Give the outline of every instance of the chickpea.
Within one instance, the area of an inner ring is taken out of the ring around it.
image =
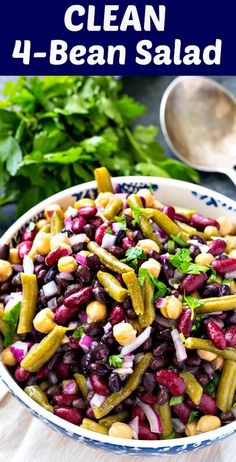
[[[69,245],[69,239],[67,235],[68,234],[62,233],[57,233],[59,234],[55,234],[51,239],[50,244],[50,250],[53,250],[61,246],[61,244],[65,244]]]
[[[13,269],[11,263],[8,261],[0,259],[0,282],[4,282],[8,280],[12,274],[13,273]]]
[[[38,312],[33,321],[34,328],[38,331],[46,334],[50,332],[54,327],[55,326],[54,319],[55,315],[54,314],[50,308],[44,308],[44,309]]]
[[[19,258],[18,251],[16,248],[11,248],[9,252],[9,260],[11,264],[19,264],[21,263],[21,259]]]
[[[133,435],[132,430],[129,425],[126,424],[122,422],[117,422],[113,423],[109,430],[109,435],[115,437],[121,438],[132,439]]]
[[[202,266],[206,265],[206,266],[211,264],[215,259],[215,257],[210,253],[200,253],[195,259],[195,263]]]
[[[97,322],[105,320],[107,316],[107,310],[106,305],[98,301],[93,301],[88,304],[86,308],[86,313],[90,322]]]
[[[218,227],[212,226],[207,226],[204,230],[204,236],[206,239],[210,239],[213,235],[214,237],[219,236],[219,232],[217,228]]]
[[[55,211],[59,212],[60,214],[64,216],[64,213],[60,205],[55,203],[56,204],[51,204],[45,207],[44,213],[45,217],[48,221],[50,221],[52,216]]]
[[[199,349],[197,351],[198,356],[203,360],[210,362],[216,359],[217,357],[218,356],[214,353]]]
[[[227,245],[226,249],[228,253],[232,251],[236,250],[236,236],[232,236],[228,235],[226,237],[226,241]]]
[[[36,249],[38,253],[45,255],[47,255],[50,251],[50,244],[52,236],[50,233],[47,233],[43,231],[40,231],[36,236],[32,247]]]
[[[5,348],[2,352],[2,360],[5,365],[10,366],[15,366],[17,363],[17,361],[14,356],[9,347],[7,348]]]
[[[225,236],[232,233],[234,229],[234,225],[233,224],[230,220],[223,216],[221,218],[220,216],[217,220],[220,226],[220,234],[223,236]]]
[[[216,371],[217,370],[218,370],[222,368],[223,367],[224,359],[224,358],[220,356],[216,356],[218,357],[212,361],[212,365]]]
[[[149,189],[140,189],[137,194],[145,199],[145,206],[149,208],[149,207],[152,208],[154,204],[155,198],[151,193]]]
[[[152,258],[149,259],[141,265],[141,268],[147,269],[151,275],[158,278],[161,270],[161,265],[159,262]]]
[[[61,257],[58,261],[58,268],[59,272],[67,272],[71,273],[77,270],[78,265],[75,259],[71,256],[63,256],[65,257]]]
[[[105,208],[108,203],[110,199],[113,195],[111,192],[102,192],[104,193],[99,193],[96,199],[95,198],[95,203],[97,206],[101,206],[101,207]]]
[[[197,424],[197,433],[203,433],[214,430],[219,429],[217,428],[221,427],[221,422],[219,418],[219,417],[212,415],[203,415],[199,420]]]
[[[185,432],[186,436],[195,436],[197,433],[197,421],[192,421],[194,422],[188,423],[187,424],[185,428]]]
[[[123,346],[128,345],[132,343],[136,340],[136,331],[130,323],[122,322],[115,325],[114,324],[113,330],[113,334],[118,343]]]
[[[137,247],[143,249],[144,252],[146,253],[152,250],[154,250],[159,253],[160,250],[158,245],[157,244],[157,243],[150,239],[143,239],[138,242]]]
[[[231,251],[230,250],[229,257],[231,258],[235,258],[236,260],[236,249],[235,249]]]
[[[183,310],[183,306],[181,301],[173,295],[169,296],[168,295],[165,299],[165,306],[160,309],[161,312],[164,317],[175,320],[178,319],[181,314]]]
[[[236,282],[234,281],[233,280],[230,284],[230,293],[231,295],[236,294]]]
[[[44,226],[48,224],[47,220],[45,219],[40,219],[36,224],[36,228],[39,230],[41,230]]]
[[[77,209],[78,209],[85,206],[93,206],[95,205],[95,201],[91,199],[87,198],[83,198],[85,199],[80,199],[80,200],[75,202],[73,205],[74,208]]]

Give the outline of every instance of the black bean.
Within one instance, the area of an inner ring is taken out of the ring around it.
[[[214,368],[210,363],[206,361],[202,361],[202,367],[204,371],[208,376],[211,380],[214,374]]]
[[[86,334],[92,337],[96,337],[100,336],[103,332],[103,328],[102,324],[95,322],[91,322],[93,323],[87,323],[83,324],[83,328],[85,333]]]
[[[109,381],[108,382],[110,390],[114,393],[118,392],[120,391],[122,387],[122,383],[120,378],[118,374],[114,372],[112,372],[109,377]]]
[[[191,235],[191,240],[195,240],[199,243],[202,244],[206,244],[206,240],[202,237],[196,234],[192,234],[194,235]]]
[[[64,298],[66,298],[73,294],[74,293],[78,292],[82,287],[82,284],[78,283],[74,283],[76,284],[70,284],[67,288],[64,293]]]
[[[165,362],[164,358],[158,357],[160,358],[154,359],[153,359],[150,365],[150,368],[154,371],[156,371],[161,369],[165,366]]]
[[[63,363],[66,364],[70,365],[74,365],[78,363],[78,359],[75,351],[67,351],[69,352],[65,352],[63,356]]]
[[[109,369],[106,365],[102,363],[96,362],[97,363],[92,363],[90,366],[90,370],[95,374],[99,376],[104,376],[108,374],[109,370]]]
[[[91,270],[90,272],[89,268],[84,267],[81,265],[79,265],[75,273],[76,279],[77,279],[79,283],[87,285],[85,284],[87,284],[91,281],[92,277]]]
[[[145,389],[145,390],[149,391],[153,391],[156,385],[156,383],[155,378],[153,373],[149,372],[145,372],[143,375],[142,379],[142,383]]]
[[[152,258],[158,261],[160,260],[160,256],[158,252],[154,250],[150,250],[152,251],[147,252],[147,256],[150,258]]]
[[[124,400],[124,405],[130,407],[135,405],[136,400],[136,396],[132,395],[130,396]]]
[[[234,414],[230,411],[226,412],[222,412],[219,416],[220,420],[225,424],[229,423],[235,420]]]
[[[159,338],[167,340],[165,339],[171,339],[171,329],[167,329],[169,328],[161,330],[158,334]]]
[[[90,269],[95,272],[99,270],[101,265],[99,257],[95,254],[91,253],[86,257],[87,264]]]
[[[84,410],[87,406],[87,405],[86,401],[80,398],[78,399],[77,399],[72,402],[72,406],[80,410]]]
[[[95,232],[96,230],[94,226],[90,224],[87,224],[83,227],[83,231],[87,236],[90,240],[93,240],[95,235]]]
[[[117,234],[115,242],[115,246],[120,246],[122,242],[122,241],[126,236],[126,232],[123,230],[119,230]]]
[[[45,392],[46,394],[49,398],[53,398],[53,396],[59,394],[61,391],[61,386],[59,385],[50,385],[46,390]]]
[[[230,288],[229,286],[225,284],[226,285],[221,285],[219,291],[219,297],[230,295]]]
[[[44,282],[45,284],[54,280],[55,280],[55,277],[58,271],[57,267],[51,267],[47,272],[44,278]]]
[[[150,350],[152,347],[152,339],[149,337],[142,345],[142,350],[145,352],[150,351]]]
[[[39,264],[43,264],[45,261],[45,256],[40,254],[37,254],[35,257],[35,263]]]
[[[26,387],[34,385],[37,383],[37,380],[35,376],[33,377],[31,377],[27,382],[25,386],[28,386]]]
[[[42,269],[37,276],[37,279],[38,285],[43,285],[44,283],[44,279],[46,275],[47,271],[44,269]]]
[[[64,273],[60,273],[56,275],[55,280],[58,285],[62,288],[66,288],[67,286],[73,282],[73,277],[69,279],[65,278],[65,274],[65,273]],[[67,273],[66,274],[70,274],[68,275],[72,276],[71,273]]]
[[[132,237],[133,239],[136,243],[141,240],[145,239],[145,238],[141,231],[140,230],[137,230],[133,231]]]
[[[219,295],[220,284],[216,283],[211,283],[213,284],[208,284],[200,290],[201,295],[203,298],[214,297]]]
[[[191,356],[190,354],[186,360],[186,363],[187,365],[192,367],[195,366],[200,366],[201,362],[201,361],[200,357],[196,354],[191,354]]]
[[[205,374],[198,374],[196,378],[197,378],[198,382],[204,387],[209,381],[209,377]]]
[[[110,253],[118,259],[123,259],[125,257],[125,253],[123,249],[121,247],[117,246],[111,246],[109,249],[109,253]]]
[[[11,280],[11,282],[10,284],[10,282],[8,281],[4,282],[0,285],[0,292],[2,293],[6,293],[10,291],[11,285],[12,282],[13,285],[14,285]],[[13,277],[13,281],[14,277],[19,276],[19,280],[18,284],[14,284],[16,285],[21,285],[21,279],[20,275],[17,275]]]
[[[19,264],[13,264],[13,270],[18,273],[24,272],[23,271],[23,266]]]
[[[110,297],[109,296],[105,290],[102,286],[98,287],[93,287],[93,293],[96,300],[102,303],[108,303],[110,301]]]
[[[190,254],[193,259],[194,259],[199,255],[200,255],[201,252],[198,246],[191,244],[189,247]]]
[[[134,320],[138,317],[137,316],[135,312],[131,307],[130,309],[128,309],[126,310],[126,314],[129,319]]]
[[[58,382],[57,376],[56,376],[55,372],[51,371],[50,371],[47,378],[48,382],[52,385],[56,385]]]
[[[85,249],[86,247],[87,246],[83,243],[77,243],[79,244],[75,244],[72,246],[72,250],[74,254],[75,254]]]
[[[167,351],[168,347],[168,346],[167,342],[164,342],[162,343],[156,347],[155,347],[153,351],[153,355],[156,357],[161,356]]]
[[[129,297],[127,297],[123,303],[123,306],[125,310],[131,309],[133,308],[131,298]]]
[[[160,389],[157,394],[157,404],[162,405],[166,403],[169,399],[169,393],[167,389],[165,387],[161,386]]]
[[[114,337],[112,332],[107,332],[109,333],[104,334],[101,339],[102,343],[109,347],[112,347],[116,342],[115,338]]]
[[[33,327],[30,333],[31,336],[34,341],[36,341],[36,343],[40,343],[41,341],[45,336],[45,334],[41,333],[38,331]]]
[[[8,260],[9,258],[9,244],[3,244],[1,245],[0,246],[0,259],[4,260]]]
[[[37,275],[39,274],[41,270],[45,269],[44,264],[37,264],[39,265],[35,265],[34,269],[34,273]]]

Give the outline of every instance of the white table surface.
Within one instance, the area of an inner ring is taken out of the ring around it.
[[[70,462],[74,461],[79,462],[129,462],[131,459],[129,456],[120,456],[88,447],[78,442],[65,437],[49,428],[46,424],[42,423],[28,412],[24,408],[18,401],[8,393],[0,402],[0,462]],[[232,437],[217,444],[195,452],[182,455],[158,458],[164,462],[236,462],[236,437]],[[140,462],[146,460],[146,458],[132,456],[132,461],[133,462]],[[149,457],[148,460],[152,462],[156,461],[158,457]],[[4,391],[0,383],[0,399],[3,392]]]

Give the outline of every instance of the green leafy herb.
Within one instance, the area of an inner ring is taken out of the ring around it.
[[[157,290],[157,292],[155,292],[154,300],[158,300],[157,299],[165,296],[167,292],[171,291],[167,288],[166,284],[160,281],[150,273],[147,269],[143,268],[140,268],[139,271],[138,277],[140,285],[143,286],[144,282],[147,281],[151,283]]]
[[[177,396],[175,397],[171,397],[170,402],[169,401],[170,406],[172,406],[182,403],[184,399],[183,396]]]
[[[113,235],[113,233],[111,227],[108,227],[105,232],[107,234]]]
[[[149,186],[149,190],[152,195],[153,193],[153,187],[151,183]]]
[[[191,316],[192,321],[194,318],[194,310],[199,307],[203,305],[204,302],[196,298],[191,296],[186,296],[184,293],[184,300],[191,310],[192,313]]]
[[[121,224],[121,228],[120,229],[125,231],[127,228],[127,224],[125,216],[115,216],[114,219],[115,221],[120,223]]]
[[[179,249],[175,255],[170,255],[169,257],[169,261],[180,271],[185,274],[194,274],[196,275],[209,270],[209,266],[202,265],[198,265],[194,263],[192,263],[192,258],[191,258],[189,249],[185,248],[181,248],[183,249]]]
[[[168,240],[167,245],[167,249],[168,253],[172,253],[175,247],[175,242],[172,240]]]
[[[111,355],[109,358],[109,365],[112,367],[118,368],[122,366],[123,360],[123,359],[122,355]]]
[[[176,234],[178,235],[171,235],[172,240],[176,243],[181,247],[185,247],[186,244],[181,237],[180,233]]]
[[[143,250],[143,249],[136,247],[129,247],[125,255],[125,259],[121,260],[124,262],[128,262],[130,266],[134,268],[135,269],[137,268],[138,260],[146,260],[146,256],[144,251]]]
[[[198,416],[199,412],[196,410],[192,410],[190,414],[188,419],[188,423],[192,423]]]
[[[195,321],[192,327],[191,332],[197,332],[199,330],[203,316],[199,314],[198,314],[195,319]]]
[[[208,384],[204,386],[204,392],[205,392],[211,395],[214,395],[216,389],[220,378],[220,374],[218,372],[214,372],[213,378],[212,379]]]
[[[72,335],[73,338],[80,338],[82,337],[84,333],[84,329],[83,326],[80,326]]]
[[[7,347],[11,344],[17,328],[19,318],[21,306],[21,302],[19,302],[14,306],[3,316],[2,320],[8,324],[8,329],[5,335],[4,342],[4,346]]]

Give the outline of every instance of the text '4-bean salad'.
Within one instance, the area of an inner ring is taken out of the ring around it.
[[[48,205],[44,212],[45,218],[30,223],[22,232],[21,241],[14,249],[5,244],[0,247],[0,329],[3,339],[2,359],[17,382],[30,397],[50,412],[72,423],[96,432],[117,437],[152,440],[194,435],[216,429],[234,420],[236,415],[236,226],[223,217],[215,221],[194,211],[161,204],[147,188],[130,195],[114,192],[108,171],[103,167],[95,171],[98,193],[94,200],[86,198],[77,201],[65,211],[57,204]]]

